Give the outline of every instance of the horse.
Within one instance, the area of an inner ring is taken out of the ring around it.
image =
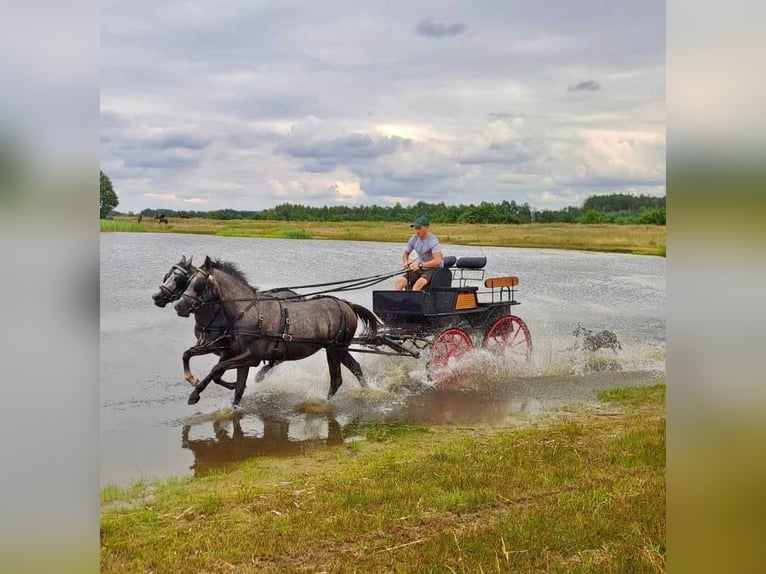
[[[227,359],[230,349],[225,339],[218,340],[228,325],[217,304],[202,307],[195,315],[195,335],[198,343],[184,352],[182,356],[184,379],[195,387],[199,381],[190,371],[190,357],[213,353],[220,355],[222,360]],[[180,261],[171,267],[164,277],[158,291],[151,296],[158,307],[165,307],[167,303],[178,300],[186,289],[190,278],[195,269],[192,264],[193,256],[188,259],[183,255]],[[260,292],[264,296],[297,298],[301,296],[290,289],[279,288]],[[254,382],[260,382],[270,370],[277,365],[279,361],[270,361],[257,372]],[[235,390],[237,384],[228,382],[219,377],[214,382],[230,390]],[[245,367],[237,372],[237,376],[247,378],[250,367]],[[240,273],[229,263],[227,268],[233,272]],[[213,265],[223,265],[214,260]],[[257,288],[251,287],[254,292],[259,292]]]
[[[335,297],[323,296],[296,301],[262,297],[252,291],[243,276],[225,269],[223,265],[216,267],[208,256],[204,263],[190,278],[188,287],[174,307],[179,316],[185,317],[210,304],[218,303],[228,323],[225,335],[230,339],[231,355],[213,367],[209,374],[198,383],[188,399],[188,404],[195,404],[208,384],[226,370],[257,364],[263,360],[299,360],[312,355],[322,348],[326,350],[330,379],[330,387],[327,398],[332,398],[342,384],[341,365],[345,365],[355,375],[361,386],[366,387],[366,382],[359,363],[350,355],[349,348],[353,340],[360,319],[364,326],[363,336],[375,336],[381,323],[373,313],[364,307]],[[238,377],[233,404],[238,405],[244,391],[244,381]]]

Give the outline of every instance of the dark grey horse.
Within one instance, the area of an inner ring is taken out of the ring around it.
[[[198,343],[184,352],[182,358],[185,380],[195,387],[199,381],[190,371],[190,357],[213,353],[220,356],[222,361],[229,358],[230,347],[226,337],[220,338],[225,331],[228,325],[219,305],[214,304],[201,307],[195,314],[195,335]],[[190,277],[196,269],[192,264],[193,256],[188,259],[183,255],[180,261],[171,267],[164,277],[158,291],[152,295],[154,303],[160,307],[179,299],[188,286]],[[278,289],[260,292],[252,286],[252,291],[265,296],[299,298],[298,294],[288,289]],[[259,382],[279,362],[271,360],[259,370],[254,381]],[[220,376],[213,381],[230,390],[236,389],[236,383],[227,382]],[[244,277],[232,264],[214,261],[213,265],[225,266],[232,272]],[[249,367],[244,367],[237,372],[238,379],[243,376],[246,381],[249,371]]]
[[[322,348],[326,349],[330,380],[329,400],[342,384],[341,364],[350,369],[363,387],[366,383],[360,365],[350,354],[349,347],[355,335],[359,319],[364,323],[365,336],[375,336],[380,323],[375,315],[366,308],[338,298],[326,296],[297,301],[262,297],[253,292],[242,275],[228,270],[221,264],[215,266],[208,256],[203,264],[190,278],[188,287],[175,306],[177,313],[184,317],[208,305],[219,304],[228,326],[224,335],[230,340],[230,354],[213,367],[209,374],[198,383],[189,398],[189,405],[198,402],[201,393],[209,383],[228,369],[256,365],[263,360],[298,360],[308,357]],[[246,383],[238,377],[233,404],[239,404]]]

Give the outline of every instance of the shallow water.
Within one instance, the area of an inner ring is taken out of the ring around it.
[[[473,380],[457,391],[434,391],[427,382],[424,359],[356,355],[370,380],[370,388],[362,390],[353,375],[344,369],[344,384],[330,404],[324,400],[330,381],[323,352],[299,362],[282,364],[256,386],[252,370],[240,411],[230,410],[232,392],[211,384],[194,407],[185,403],[191,388],[182,378],[181,353],[194,343],[193,318],[179,318],[170,305],[161,310],[150,300],[168,269],[184,254],[201,263],[206,255],[234,261],[260,289],[301,285],[395,272],[403,246],[393,243],[281,240],[139,233],[101,234],[101,483],[126,483],[136,479],[204,473],[243,458],[294,454],[350,440],[361,424],[384,421],[424,424],[509,424],[570,402],[593,401],[599,389],[651,382],[664,373],[665,331],[665,258],[626,255],[527,249],[445,246],[445,253],[458,256],[487,255],[487,276],[517,274],[521,281],[514,312],[529,325],[534,345],[532,362],[522,370],[494,364],[492,357],[477,356]],[[573,330],[580,324],[595,331],[607,329],[615,333],[623,346],[619,352],[600,351],[597,362],[574,349]],[[373,288],[343,293],[344,298],[371,308]],[[202,357],[191,360],[194,373],[203,376],[218,358]],[[389,288],[392,279],[374,288]]]

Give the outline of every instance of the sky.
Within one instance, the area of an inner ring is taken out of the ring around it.
[[[217,209],[263,210],[286,202],[311,206],[413,204],[421,201],[451,205],[512,200],[539,210],[581,205],[588,196],[616,193],[664,195],[666,155],[666,58],[665,1],[652,0],[483,0],[355,1],[351,0],[211,1],[103,0],[101,18],[100,164],[119,196],[119,212],[138,211],[145,208],[206,211]]]

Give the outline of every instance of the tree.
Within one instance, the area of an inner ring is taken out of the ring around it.
[[[106,218],[113,209],[116,208],[119,203],[117,195],[113,188],[110,178],[102,171],[100,171],[100,218],[102,219]]]

